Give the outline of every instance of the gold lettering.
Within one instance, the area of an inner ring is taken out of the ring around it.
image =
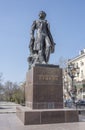
[[[58,76],[54,75],[39,75],[39,80],[46,80],[46,81],[50,80],[55,81],[56,80],[57,81],[58,80]]]

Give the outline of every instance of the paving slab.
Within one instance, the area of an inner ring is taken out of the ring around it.
[[[47,124],[43,125],[45,124],[41,125],[23,125],[23,123],[17,118],[16,113],[9,113],[7,114],[0,114],[0,130],[85,130],[85,122],[81,122],[71,123],[63,123],[51,124]]]

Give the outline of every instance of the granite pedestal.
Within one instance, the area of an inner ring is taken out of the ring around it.
[[[74,122],[78,121],[78,112],[74,110],[68,110],[68,111],[63,109],[63,90],[62,73],[62,69],[58,68],[60,67],[56,65],[42,65],[36,64],[33,68],[28,71],[26,75],[26,84],[25,91],[26,107],[17,107],[17,115],[25,125],[30,124],[42,124],[51,123]]]
[[[36,66],[29,70],[29,72],[27,72],[26,81],[25,96],[26,94],[26,106],[27,106],[33,109],[47,109],[54,108],[52,109],[57,108],[63,108],[63,96],[62,79],[62,71],[58,66],[48,65],[36,65]]]
[[[73,122],[77,122],[79,121],[78,116],[78,111],[74,110],[64,109],[33,109],[35,110],[31,109],[28,109],[28,107],[17,107],[17,115],[21,121],[22,121],[24,125],[28,125],[41,124],[46,124],[61,123]]]

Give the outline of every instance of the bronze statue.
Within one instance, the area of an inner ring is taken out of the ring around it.
[[[28,59],[30,66],[31,66],[37,63],[42,64],[47,64],[49,60],[50,54],[51,53],[53,53],[54,52],[55,44],[52,37],[50,30],[50,28],[49,24],[47,20],[45,20],[46,14],[44,11],[40,11],[39,16],[39,20],[35,20],[32,25],[31,29],[30,38],[31,36],[30,41],[30,46],[29,44],[30,52],[30,57],[29,55]],[[36,31],[36,35],[35,33]]]

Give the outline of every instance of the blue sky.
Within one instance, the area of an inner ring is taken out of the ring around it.
[[[46,19],[49,21],[50,25],[51,32],[53,36],[54,40],[56,44],[55,53],[51,55],[49,63],[54,64],[58,64],[61,57],[63,57],[66,59],[72,58],[78,55],[79,51],[80,50],[84,48],[85,48],[85,0],[0,0],[0,70],[3,74],[4,80],[5,81],[9,80],[15,82],[19,82],[17,83],[24,81],[26,78],[26,72],[28,71],[28,67],[27,58],[29,55],[29,51],[28,47],[30,38],[30,30],[32,23],[35,19],[38,19],[38,15],[39,11],[44,10],[47,14],[47,15]]]

